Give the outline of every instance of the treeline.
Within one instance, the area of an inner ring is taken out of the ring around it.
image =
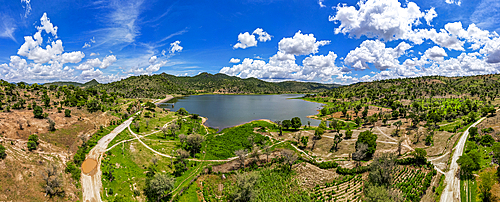
[[[162,98],[167,94],[181,94],[186,95],[204,93],[214,93],[267,94],[294,93],[300,93],[323,92],[338,86],[334,84],[327,84],[298,82],[290,81],[277,83],[267,82],[254,78],[243,79],[236,77],[223,74],[216,74],[202,73],[196,76],[190,77],[178,77],[164,73],[156,75],[145,75],[129,77],[120,81],[104,84],[99,84],[93,87],[98,90],[104,90],[110,93],[118,93],[128,98],[137,98],[141,97],[156,98]]]

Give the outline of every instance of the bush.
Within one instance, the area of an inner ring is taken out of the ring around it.
[[[364,173],[368,171],[369,171],[370,167],[368,166],[359,166],[361,167],[356,167],[351,169],[347,168],[338,167],[336,172],[339,174],[344,175],[351,175]]]
[[[37,144],[33,141],[29,141],[28,140],[27,145],[29,151],[36,150],[37,148]]]
[[[5,159],[7,155],[6,152],[6,148],[2,145],[0,145],[0,159]]]
[[[43,109],[42,107],[37,105],[37,106],[34,107],[33,110],[34,117],[37,118],[41,119],[44,118],[43,115]]]
[[[70,173],[72,177],[75,181],[79,181],[80,180],[81,170],[76,166],[75,165],[72,161],[70,161],[66,163],[65,173]]]
[[[55,131],[56,130],[55,126],[55,122],[53,120],[49,119],[48,120],[49,125],[48,130],[51,131]]]
[[[320,167],[318,168],[325,169],[336,168],[338,167],[338,163],[337,163],[334,161],[329,161],[325,162],[317,163],[316,166]]]
[[[65,109],[65,117],[71,117],[71,110],[67,109]]]

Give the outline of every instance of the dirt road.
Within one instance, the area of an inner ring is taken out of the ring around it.
[[[93,169],[82,169],[81,179],[83,196],[83,202],[101,202],[100,194],[101,186],[102,188],[101,177],[102,173],[100,169],[101,159],[103,153],[105,152],[108,145],[117,135],[129,126],[133,119],[133,116],[127,120],[117,127],[107,135],[100,139],[97,144],[89,153],[86,157],[86,161],[82,164],[82,168],[91,163],[97,162],[96,166],[92,165]],[[84,173],[83,170],[90,170],[90,172]]]
[[[473,124],[464,132],[456,146],[453,155],[451,163],[449,170],[445,175],[445,180],[446,186],[442,193],[440,201],[443,202],[460,201],[460,180],[458,177],[458,173],[459,167],[457,163],[458,157],[462,156],[465,144],[468,137],[470,127],[474,127],[478,124],[485,119],[484,117],[479,120]]]

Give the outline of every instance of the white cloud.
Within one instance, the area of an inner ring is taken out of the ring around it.
[[[83,52],[79,51],[76,51],[68,53],[63,53],[61,57],[61,63],[79,63],[85,56],[85,54]]]
[[[270,35],[261,28],[257,28],[252,34],[252,35],[256,35],[260,36],[258,38],[260,42],[264,42],[269,41],[271,40],[272,36]]]
[[[448,4],[455,4],[459,6],[461,5],[461,0],[446,0],[444,1]]]
[[[39,31],[43,30],[47,32],[45,33],[51,33],[56,39],[57,37],[57,33],[58,27],[53,25],[48,18],[46,13],[44,13],[40,20],[40,22],[42,26],[37,27],[37,28]]]
[[[247,32],[243,33],[240,33],[238,36],[238,43],[233,46],[234,49],[240,48],[245,49],[248,47],[252,47],[257,45],[257,40],[255,39],[255,35],[252,35]]]
[[[327,6],[323,4],[324,0],[318,0],[318,5],[319,3],[320,7],[325,7]]]
[[[280,51],[286,54],[299,55],[304,55],[317,53],[320,46],[328,45],[331,42],[327,40],[320,41],[316,41],[316,39],[313,34],[302,34],[300,30],[291,38],[283,38],[278,44],[279,48],[279,52]]]
[[[32,0],[21,0],[21,3],[25,3],[25,5],[23,5],[23,7],[25,10],[25,12],[24,17],[27,18],[30,14],[32,9],[31,6],[30,1]]]
[[[402,7],[400,2],[397,0],[369,0],[365,1],[360,1],[358,4],[359,10],[352,6],[340,5],[336,7],[338,13],[334,16],[330,16],[329,20],[332,21],[340,22],[340,26],[334,30],[336,34],[340,33],[347,34],[350,36],[359,38],[363,35],[370,37],[376,37],[387,41],[405,38],[407,33],[411,32],[414,25],[420,24],[420,18],[424,17],[425,13],[421,12],[419,7],[414,2],[408,2],[406,7]]]
[[[412,46],[402,41],[397,47],[393,48],[387,48],[383,42],[376,40],[364,40],[360,46],[355,49],[350,51],[344,60],[345,63],[353,68],[358,69],[365,69],[369,68],[369,64],[373,64],[376,69],[380,70],[384,70],[395,67],[399,66],[398,58],[404,54],[406,50],[410,49]]]
[[[172,54],[174,54],[176,52],[181,52],[183,49],[183,47],[178,44],[182,43],[180,41],[176,41],[170,44],[170,51],[168,51]]]
[[[149,59],[149,63],[153,64],[154,63],[156,62],[157,58],[157,56],[153,56]]]
[[[346,73],[341,70],[344,68],[334,65],[337,58],[335,53],[330,51],[328,55],[310,55],[302,61],[302,65],[297,65],[295,55],[306,55],[318,52],[318,47],[329,43],[329,41],[317,41],[313,34],[302,35],[299,30],[293,38],[283,38],[279,43],[279,51],[274,55],[270,57],[268,62],[261,60],[247,58],[243,59],[242,63],[234,65],[231,67],[224,67],[219,71],[222,73],[243,78],[247,78],[251,77],[263,79],[269,81],[300,80],[314,80],[331,81],[333,76],[341,76]]]
[[[101,55],[99,53],[91,53],[90,56],[92,56]]]
[[[98,58],[90,59],[87,60],[83,63],[75,67],[75,69],[80,70],[89,70],[95,68],[93,67],[98,67],[102,69],[105,69],[110,66],[115,62],[117,61],[117,60],[116,56],[112,55],[108,55],[110,56],[106,56],[102,61]]]
[[[14,36],[14,32],[17,28],[17,26],[14,20],[8,16],[6,15],[0,15],[0,38],[9,38],[16,42],[18,42],[17,41]]]
[[[95,38],[94,36],[89,42],[85,42],[83,47],[81,48],[87,48],[92,47],[90,46],[94,43],[96,43]]]
[[[433,47],[426,50],[423,57],[438,61],[443,61],[444,59],[444,57],[448,56],[446,52],[443,48],[436,46]]]
[[[168,62],[166,61],[160,61],[160,62],[156,64],[152,64],[146,68],[146,72],[148,72],[150,74],[157,71]]]
[[[463,46],[465,42],[460,40],[455,36],[450,35],[445,29],[441,29],[440,32],[437,32],[436,29],[418,29],[413,32],[408,34],[408,39],[413,42],[417,44],[422,44],[424,39],[428,39],[432,40],[435,44],[445,47],[451,50],[458,50],[462,51],[466,50],[463,47]]]
[[[236,58],[231,58],[229,62],[230,63],[239,63],[240,61],[240,59]]]
[[[426,19],[427,25],[431,26],[431,24],[430,24],[435,17],[437,17],[437,14],[434,7],[433,6],[430,10],[426,10],[427,13],[424,16],[425,21]]]

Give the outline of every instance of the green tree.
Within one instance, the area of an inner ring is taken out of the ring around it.
[[[40,119],[44,118],[43,115],[43,111],[42,107],[37,105],[38,106],[34,106],[33,111],[34,117]]]
[[[379,186],[368,184],[370,185],[367,185],[364,191],[365,199],[364,201],[369,202],[398,202],[403,201],[403,198],[401,194],[393,190],[389,190],[389,189],[383,186]]]
[[[377,143],[376,142],[376,141],[378,137],[377,135],[368,130],[365,131],[360,133],[357,141],[356,142],[356,147],[360,144],[366,144],[368,147],[366,151],[367,158],[368,157],[372,157],[372,156],[376,150]]]
[[[98,111],[102,108],[101,107],[99,103],[99,101],[94,99],[95,100],[90,100],[92,101],[87,102],[86,106],[88,111],[91,113]]]
[[[152,198],[156,199],[156,201],[160,201],[160,199],[164,198],[173,188],[175,183],[175,179],[163,173],[156,173],[153,178],[149,183],[148,192],[147,194]]]
[[[483,146],[491,146],[495,141],[491,135],[484,135],[483,137],[482,135],[481,141],[480,141]]]
[[[71,110],[67,109],[65,109],[65,117],[71,117]]]
[[[29,151],[36,150],[38,145],[38,136],[35,134],[31,135],[30,135],[28,140],[27,145]]]
[[[495,179],[496,177],[493,172],[494,171],[486,171],[479,174],[479,176],[480,181],[479,182],[479,196],[482,200],[484,202],[488,202],[492,201],[493,197],[491,191],[492,187],[495,183]]]
[[[338,121],[335,119],[334,118],[331,122],[330,120],[329,127],[335,130],[337,130],[338,126]]]
[[[376,156],[373,161],[370,165],[370,172],[368,176],[368,181],[373,184],[376,185],[388,187],[392,184],[393,179],[393,175],[392,175],[395,165],[396,167],[395,160],[397,158],[394,154],[390,153],[383,153],[381,154]]]
[[[476,141],[476,135],[478,135],[478,128],[476,127],[470,127],[469,130],[469,135],[471,140]]]
[[[181,108],[176,112],[179,114],[185,116],[189,114],[187,110],[185,108]]]
[[[290,129],[288,128],[292,127],[292,122],[289,120],[284,120],[282,121],[283,127],[286,129]]]
[[[291,123],[293,128],[297,130],[297,129],[301,127],[301,119],[299,117],[295,117],[291,119]]]
[[[305,136],[301,137],[301,143],[305,146],[303,147],[307,147],[307,144],[309,140],[309,137]]]
[[[351,129],[347,129],[346,133],[345,134],[345,138],[347,139],[351,139],[352,137],[353,131]]]
[[[243,202],[252,201],[255,197],[257,195],[257,191],[255,187],[256,184],[259,178],[258,174],[256,173],[248,173],[240,174],[242,173],[237,173],[235,186],[231,192],[231,197],[232,201],[239,201]]]
[[[397,110],[393,110],[392,113],[392,117],[393,119],[397,119],[399,116],[399,111]]]
[[[425,150],[421,148],[415,148],[415,151],[410,154],[416,159],[417,163],[421,164],[425,164],[426,162],[426,158],[427,154],[426,150]]]

